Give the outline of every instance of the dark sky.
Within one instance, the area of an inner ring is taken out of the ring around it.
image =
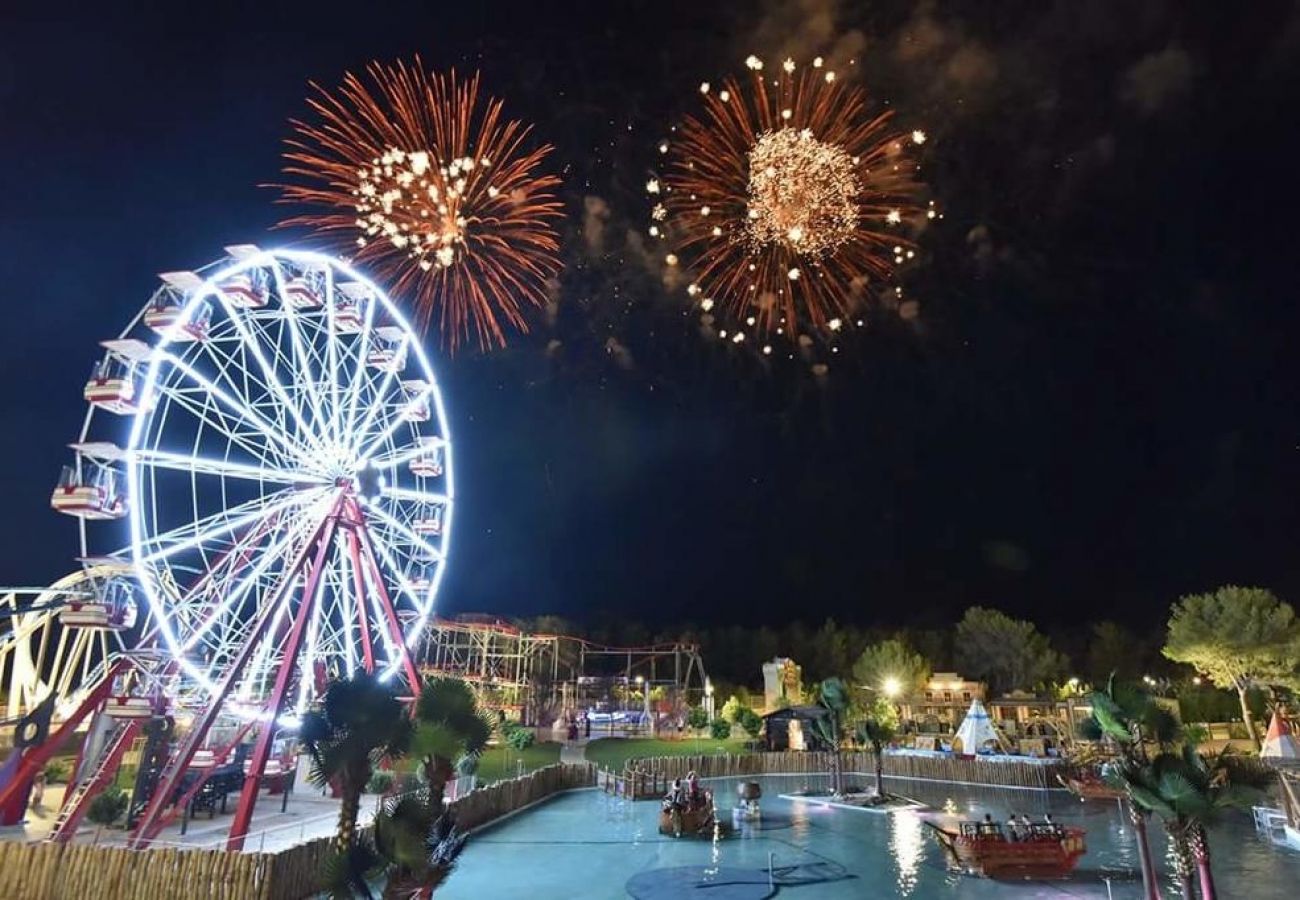
[[[0,12],[0,278],[8,317],[0,360],[0,469],[6,512],[0,524],[0,582],[41,583],[71,570],[76,547],[73,522],[48,510],[48,495],[85,411],[79,394],[100,340],[116,335],[153,289],[156,272],[204,264],[230,242],[279,243],[266,229],[282,215],[271,203],[286,119],[301,114],[308,79],[334,85],[344,70],[420,52],[431,67],[478,67],[512,113],[535,121],[567,183],[566,269],[556,313],[504,354],[437,359],[457,437],[460,510],[443,610],[583,616],[620,611],[662,623],[836,618],[864,623],[937,623],[977,602],[1060,626],[1110,616],[1149,626],[1178,594],[1231,582],[1262,584],[1300,600],[1297,256],[1295,234],[1300,4],[1156,2],[881,2],[315,3],[38,4]],[[799,364],[767,369],[697,334],[681,294],[667,294],[636,251],[647,216],[641,190],[660,135],[692,104],[698,83],[739,71],[748,52],[858,60],[853,72],[929,135],[924,173],[946,217],[922,237],[923,262],[909,278],[919,315],[877,310],[862,344],[820,381]]]

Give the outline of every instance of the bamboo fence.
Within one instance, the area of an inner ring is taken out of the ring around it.
[[[623,773],[602,772],[598,777],[600,786],[608,792],[639,799],[662,795],[653,793],[656,787],[693,771],[701,778],[747,775],[802,774],[824,774],[830,771],[831,753],[787,751],[783,752],[654,757],[629,761]],[[886,753],[883,763],[884,776],[959,784],[1045,790],[1060,789],[1055,775],[1064,768],[1064,763],[971,758],[918,756]],[[865,774],[875,772],[875,755],[867,750],[840,753],[841,771]]]
[[[232,853],[220,850],[166,848],[138,851],[122,848],[73,844],[0,842],[0,897],[4,900],[137,900],[297,900],[320,892],[322,866],[332,851],[333,836],[320,838],[274,853]],[[456,813],[458,827],[468,832],[562,791],[594,785],[596,769],[589,765],[556,764],[515,779],[475,790],[448,804]]]

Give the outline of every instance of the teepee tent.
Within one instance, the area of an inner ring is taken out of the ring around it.
[[[1274,712],[1268,731],[1259,756],[1264,760],[1300,762],[1300,748],[1285,722]]]
[[[996,746],[1001,746],[1001,741],[983,704],[979,699],[974,699],[954,739],[954,748],[958,748],[958,741],[960,751],[966,753],[975,753],[991,743]]]

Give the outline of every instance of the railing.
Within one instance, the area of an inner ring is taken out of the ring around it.
[[[138,851],[116,847],[76,844],[0,842],[0,898],[7,900],[56,900],[92,896],[101,900],[130,900],[145,897],[155,900],[297,900],[320,892],[322,867],[333,852],[333,837],[323,837],[277,852],[230,853],[222,849],[167,847]],[[556,764],[517,778],[472,791],[451,802],[461,830],[477,829],[563,791],[593,786],[596,772],[591,765]]]

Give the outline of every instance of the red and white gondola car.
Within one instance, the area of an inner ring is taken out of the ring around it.
[[[203,300],[189,317],[185,319],[183,305],[170,298],[161,298],[147,309],[143,317],[145,325],[161,336],[167,337],[174,341],[202,341],[207,339],[211,316],[211,305]]]
[[[407,357],[407,347],[404,332],[395,326],[388,325],[375,328],[376,338],[367,354],[367,365],[380,370],[397,373],[405,368]]]
[[[430,402],[429,385],[423,381],[413,380],[401,382],[404,394],[402,414],[403,419],[410,422],[425,422],[430,420],[432,414]]]
[[[51,507],[56,511],[86,519],[104,520],[121,518],[127,514],[125,499],[116,490],[115,479],[102,474],[98,476],[84,479],[77,474],[76,469],[70,466],[65,466],[59,481],[51,496]]]
[[[96,364],[83,390],[84,399],[97,408],[123,415],[130,415],[138,411],[139,405],[133,367],[119,360],[111,357]]]
[[[444,440],[438,436],[425,436],[420,438],[422,446],[420,453],[409,461],[408,466],[411,473],[419,477],[438,477],[442,475],[444,470],[443,461],[443,452]]]
[[[303,274],[288,279],[285,283],[283,290],[283,301],[295,309],[312,309],[321,307],[323,303],[321,293],[317,286],[315,278],[308,274]]]
[[[124,695],[110,696],[105,702],[105,712],[114,718],[121,719],[137,719],[150,718],[155,715],[155,703],[151,698],[138,696]]]
[[[337,285],[334,306],[335,331],[342,334],[351,334],[360,333],[364,327],[362,304],[371,298],[371,291],[367,286],[358,282],[345,282]]]
[[[410,526],[417,534],[438,535],[442,533],[443,508],[439,506],[434,506],[417,513]]]
[[[254,276],[247,273],[238,273],[228,277],[217,286],[231,305],[242,308],[255,309],[265,307],[268,302],[267,292]]]

